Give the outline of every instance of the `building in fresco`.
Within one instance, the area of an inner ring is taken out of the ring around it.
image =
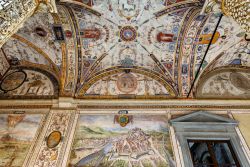
[[[0,167],[175,167],[250,167],[250,46],[249,42],[250,28],[249,1],[243,0],[10,0],[0,0],[0,147]]]

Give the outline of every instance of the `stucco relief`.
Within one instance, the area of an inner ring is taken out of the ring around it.
[[[58,12],[55,0],[37,0],[39,1],[46,4],[50,13],[57,13]]]

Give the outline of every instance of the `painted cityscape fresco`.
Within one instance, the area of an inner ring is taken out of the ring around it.
[[[22,166],[26,156],[33,141],[39,126],[41,119],[42,119],[42,115],[38,114],[31,115],[17,114],[0,114],[0,123],[1,121],[0,128],[0,167],[20,167]]]
[[[121,127],[120,124],[114,121],[114,115],[81,115],[78,121],[70,157],[69,164],[70,167],[118,167],[164,167],[171,167],[175,166],[171,145],[166,117],[162,115],[133,115],[133,122],[131,122],[124,127]]]

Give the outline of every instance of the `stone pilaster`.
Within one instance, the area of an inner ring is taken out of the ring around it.
[[[29,161],[27,166],[38,167],[59,167],[66,166],[65,158],[68,157],[70,148],[69,142],[72,140],[77,119],[78,115],[77,115],[75,110],[65,110],[53,109],[53,111],[52,109],[47,117],[46,122],[44,126],[40,136],[37,142],[37,145],[34,151],[30,156],[31,156],[30,161]],[[48,136],[54,131],[58,131],[62,134],[62,138],[60,142],[57,146],[53,148],[49,148],[47,145]],[[64,165],[61,164],[64,162]]]

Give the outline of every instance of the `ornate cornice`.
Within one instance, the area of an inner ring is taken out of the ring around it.
[[[227,109],[234,110],[250,109],[250,100],[205,100],[207,99],[199,100],[180,99],[170,100],[142,100],[138,99],[128,100],[120,100],[116,99],[112,100],[86,100],[61,97],[57,100],[44,100],[40,99],[26,100],[25,99],[21,100],[0,100],[0,109],[15,109],[50,108],[64,110],[69,108],[73,110],[76,109],[81,110],[116,109],[155,109],[166,110],[170,109],[185,110],[200,110],[204,109],[211,110],[215,109],[218,110],[223,110]]]

